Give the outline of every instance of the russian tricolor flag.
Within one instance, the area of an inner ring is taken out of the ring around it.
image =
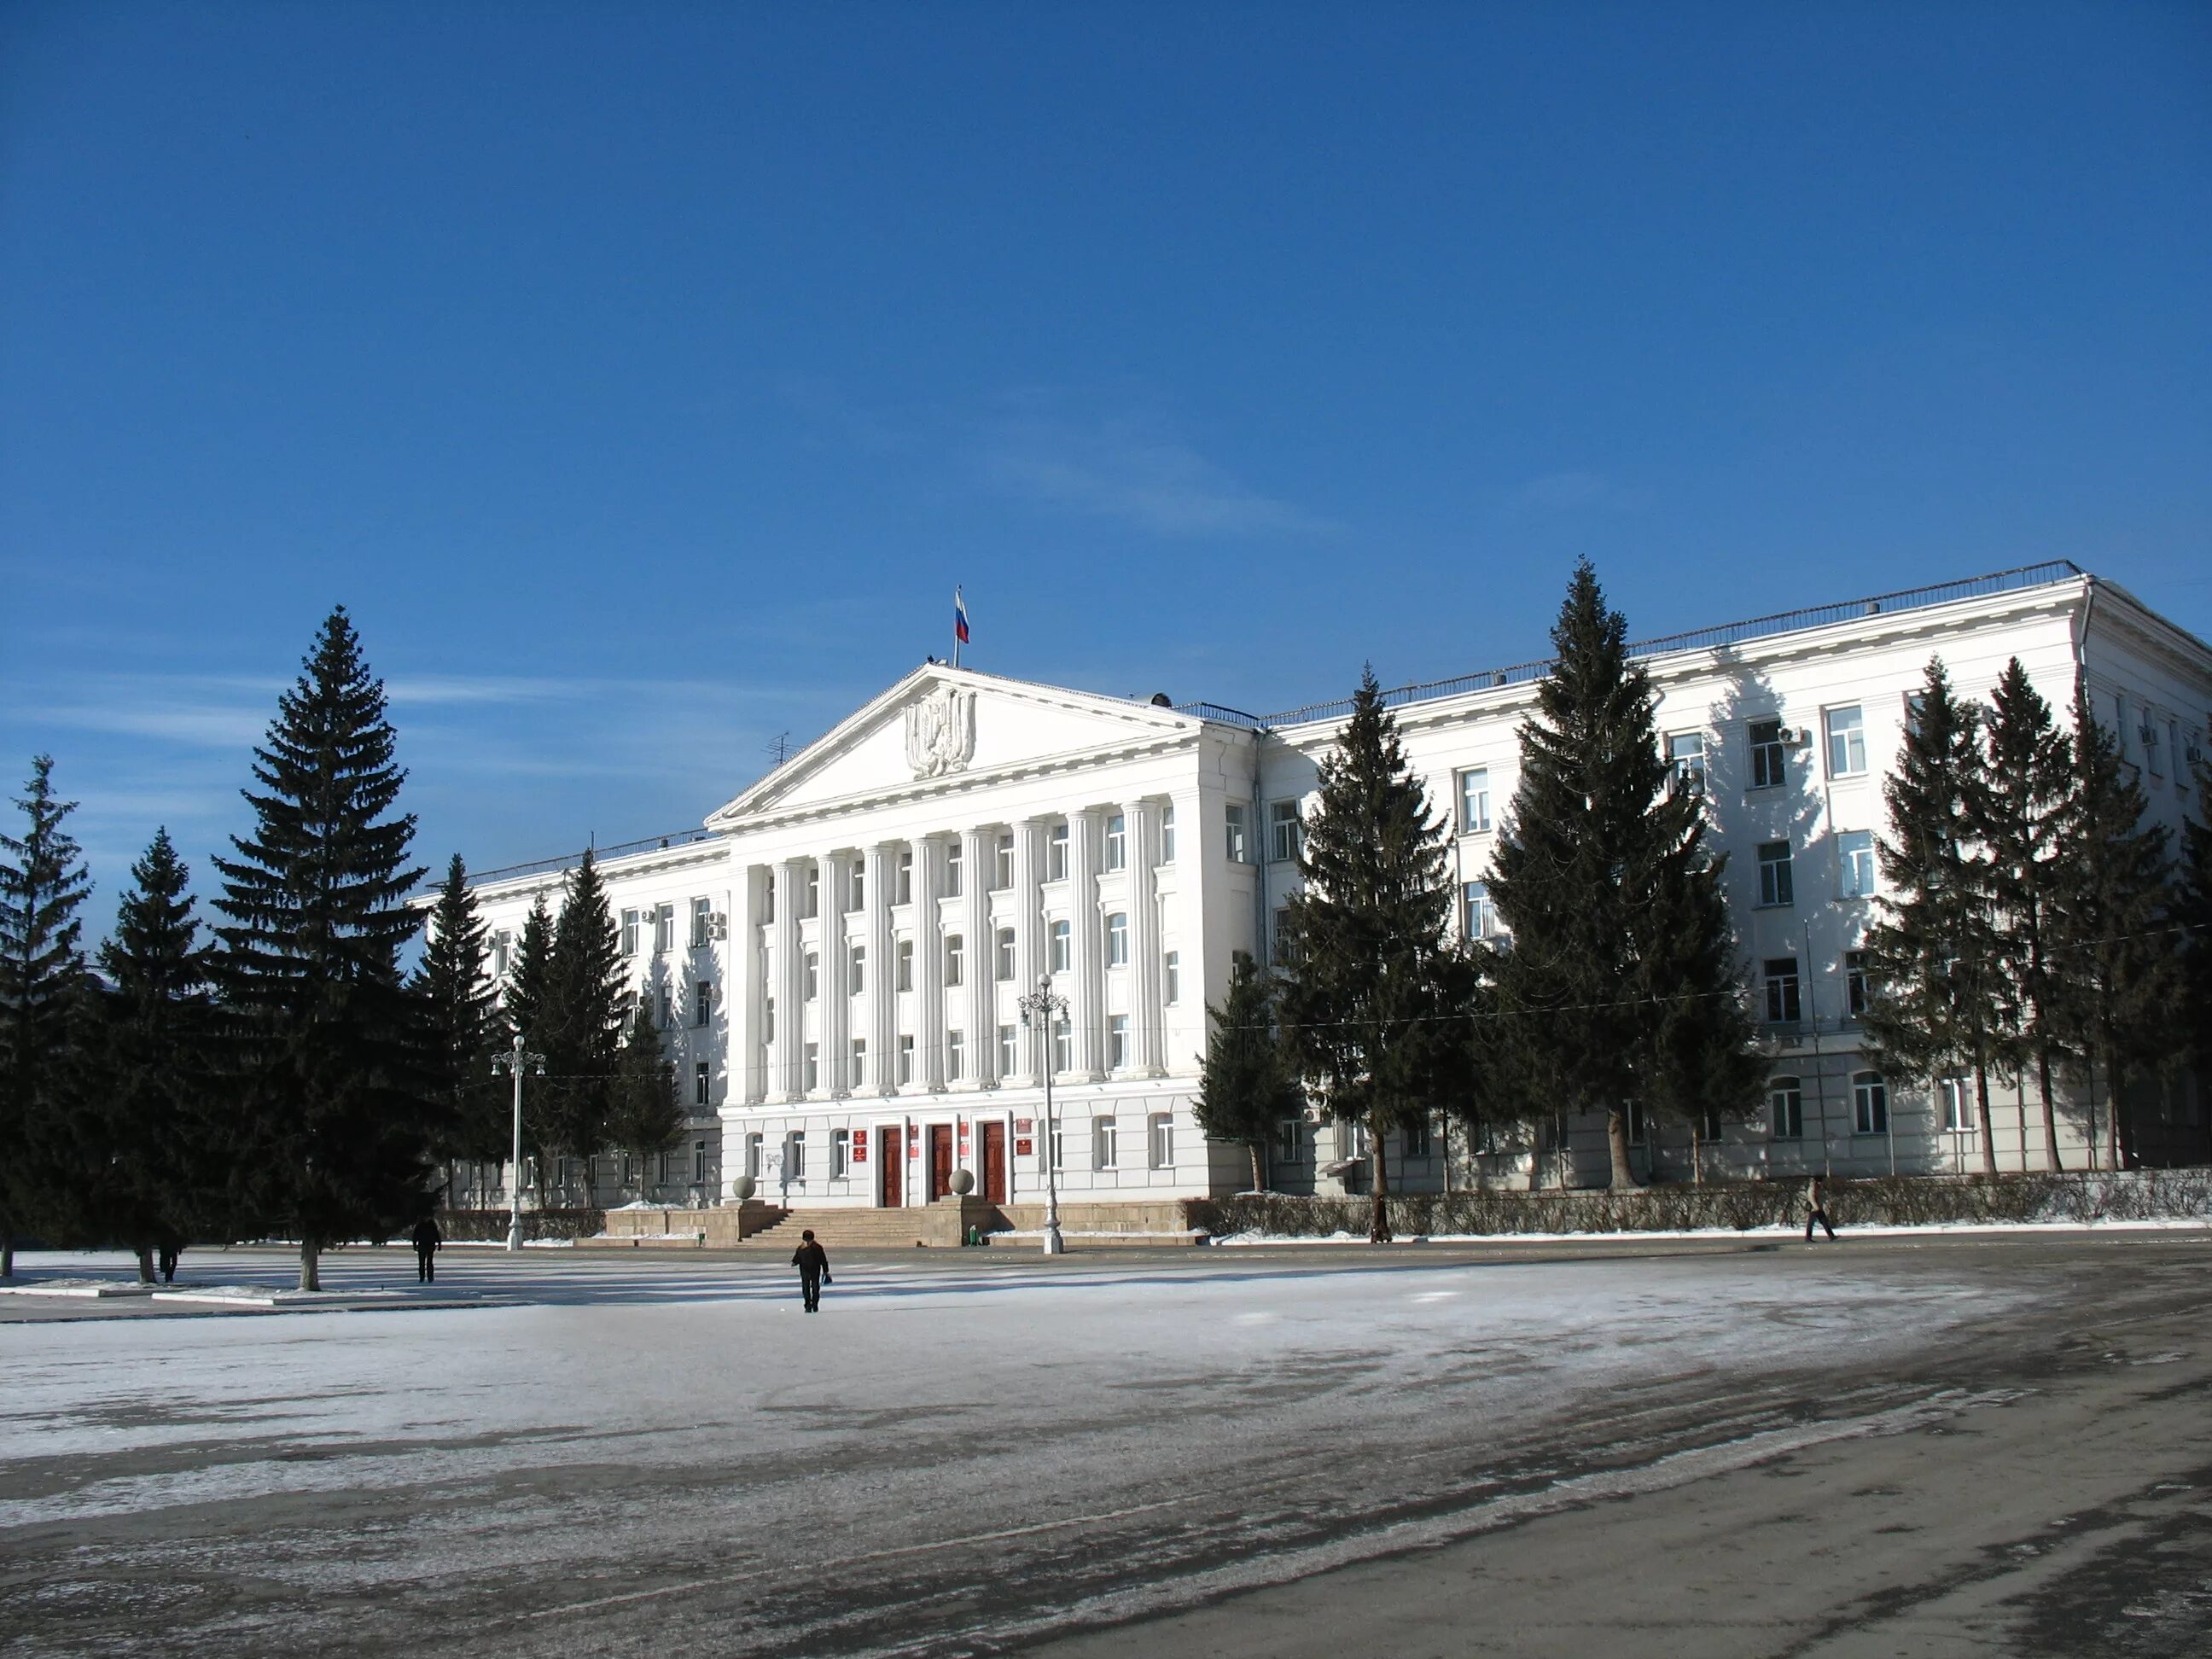
[[[969,626],[961,588],[956,586],[955,607],[955,633],[957,641],[963,645],[969,642]]]

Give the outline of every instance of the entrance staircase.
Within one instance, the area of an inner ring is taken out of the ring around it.
[[[797,1249],[804,1231],[811,1228],[834,1261],[838,1250],[874,1252],[958,1244],[971,1224],[988,1231],[1005,1224],[995,1206],[973,1200],[945,1200],[926,1208],[799,1207],[777,1212],[772,1207],[765,1226],[748,1235],[735,1249],[791,1251]]]

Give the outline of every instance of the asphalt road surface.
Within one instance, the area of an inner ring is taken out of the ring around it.
[[[993,1250],[841,1262],[819,1317],[801,1315],[784,1269],[759,1261],[447,1255],[439,1288],[513,1296],[525,1305],[381,1312],[88,1318],[88,1309],[1,1297],[0,1653],[70,1654],[961,1654],[1294,1656],[2199,1655],[2212,1651],[2212,1233],[1732,1244],[1110,1254],[1047,1262]],[[326,1283],[411,1282],[398,1255],[348,1253]],[[282,1261],[187,1257],[186,1277],[277,1278]]]

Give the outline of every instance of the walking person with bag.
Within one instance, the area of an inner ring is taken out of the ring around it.
[[[1827,1238],[1833,1242],[1838,1237],[1825,1209],[1825,1183],[1820,1176],[1815,1176],[1809,1179],[1804,1192],[1802,1200],[1806,1212],[1805,1241],[1813,1243],[1813,1230],[1816,1222],[1826,1230]]]
[[[811,1229],[803,1231],[802,1242],[792,1258],[793,1263],[799,1270],[805,1311],[811,1314],[818,1311],[821,1286],[831,1281],[826,1254]]]

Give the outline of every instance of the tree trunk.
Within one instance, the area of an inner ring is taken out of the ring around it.
[[[1248,1143],[1252,1176],[1252,1191],[1258,1192],[1264,1190],[1265,1187],[1262,1166],[1262,1150],[1261,1142],[1255,1140]]]
[[[138,1281],[141,1285],[153,1285],[156,1280],[151,1246],[141,1244],[135,1248]]]
[[[298,1289],[304,1291],[319,1291],[321,1288],[319,1282],[319,1267],[321,1247],[315,1240],[302,1238],[301,1250]]]
[[[1617,1107],[1608,1109],[1607,1124],[1608,1147],[1611,1164],[1611,1187],[1616,1190],[1636,1188],[1638,1184],[1633,1172],[1628,1144],[1626,1115],[1624,1109]]]
[[[11,1232],[0,1232],[0,1279],[12,1278],[14,1273],[15,1242]]]
[[[1996,1173],[1987,1070],[1985,1066],[1978,1062],[1975,1067],[1976,1107],[1984,1175],[1993,1177]]]
[[[1392,1243],[1393,1236],[1387,1219],[1388,1180],[1384,1136],[1378,1126],[1370,1121],[1370,1129],[1372,1175],[1370,1243]]]
[[[1702,1158],[1703,1144],[1697,1119],[1693,1116],[1689,1126],[1691,1146],[1693,1186],[1702,1186],[1703,1167]]]
[[[2051,1170],[2057,1171],[2063,1169],[2056,1132],[2052,1066],[2049,1048],[2045,1048],[2039,1050],[2039,1091],[2047,1158]]]
[[[2111,1139],[2111,1169],[2116,1172],[2140,1166],[2131,1123],[2124,1123],[2124,1081],[2119,1055],[2108,1046],[2106,1058],[2109,1103],[2108,1116]]]

